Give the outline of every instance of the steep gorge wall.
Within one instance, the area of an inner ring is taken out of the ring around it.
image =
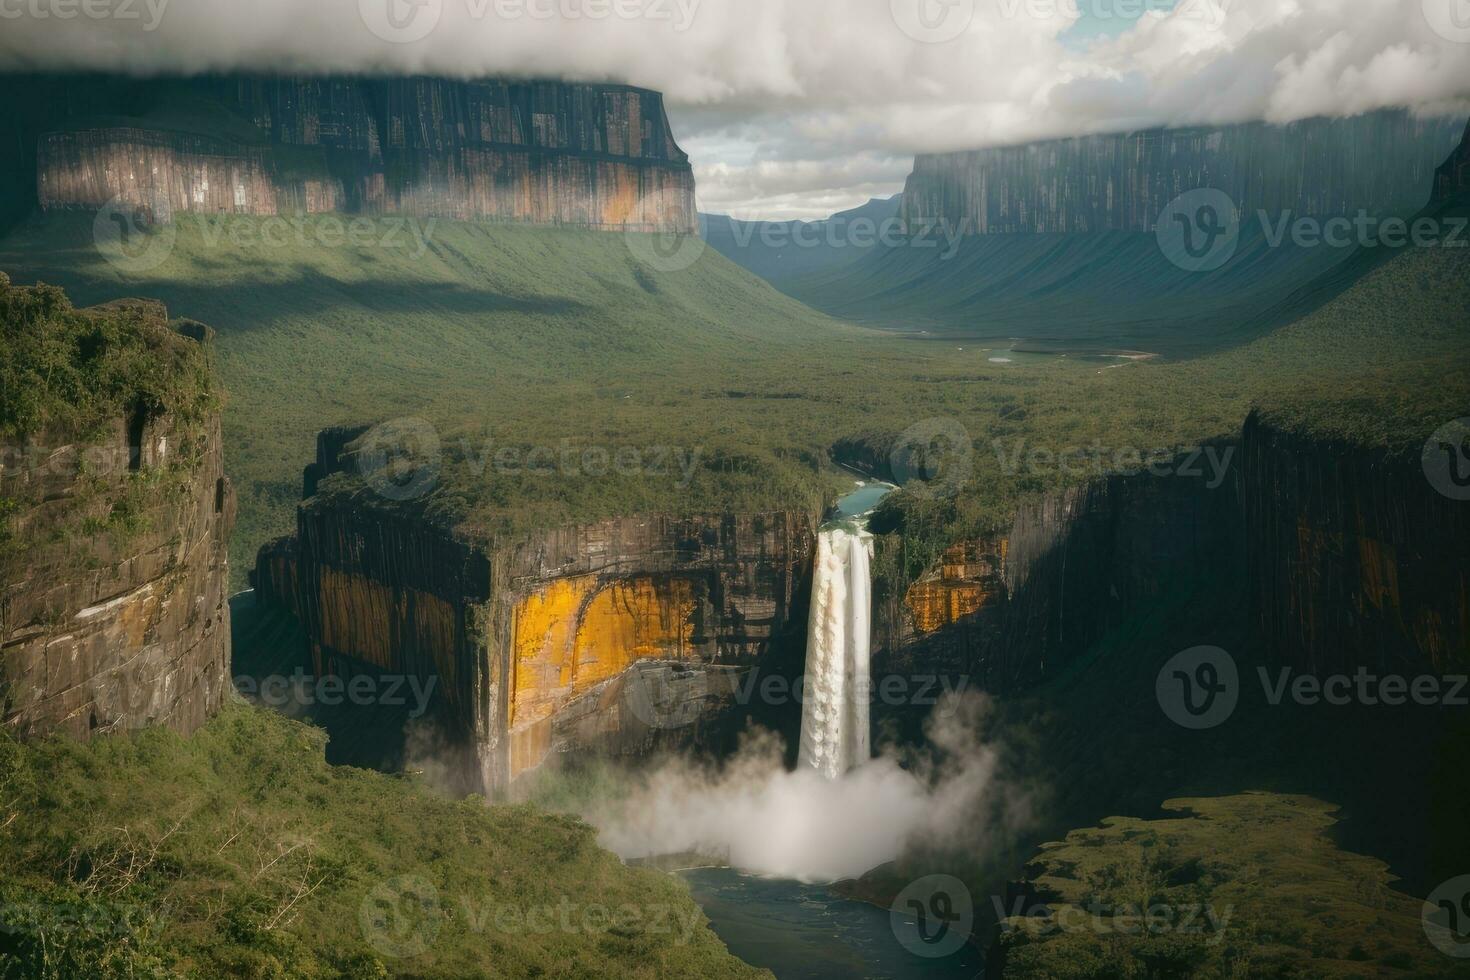
[[[619,85],[412,78],[210,76],[191,80],[84,76],[11,76],[11,99],[26,103],[6,148],[5,170],[22,176],[30,153],[35,201],[42,209],[97,208],[116,198],[169,220],[174,213],[274,215],[331,211],[555,224],[611,230],[692,232],[696,226],[692,169],[673,138],[659,93]]]
[[[5,727],[22,738],[61,733],[81,738],[158,724],[189,733],[217,711],[229,690],[229,618],[226,544],[234,516],[234,495],[224,474],[218,416],[199,428],[162,415],[117,418],[103,434],[83,441],[42,431],[7,449],[0,463],[0,504],[11,505],[9,534],[23,549],[0,554],[0,702]],[[205,329],[189,324],[192,337],[207,343]],[[167,315],[154,303],[161,323]]]
[[[940,219],[967,234],[1152,232],[1162,211],[1177,195],[1200,188],[1217,188],[1228,193],[1247,216],[1263,208],[1275,218],[1289,209],[1296,215],[1335,216],[1366,210],[1373,215],[1412,213],[1426,204],[1422,189],[1430,185],[1436,168],[1457,145],[1465,120],[1418,120],[1401,111],[1383,111],[1346,119],[1312,119],[1280,126],[1252,123],[1214,128],[1158,129],[918,157],[904,192],[902,213],[912,229]]]
[[[1054,675],[1106,634],[1158,600],[1185,599],[1196,589],[1241,586],[1263,658],[1309,673],[1351,673],[1360,667],[1410,676],[1463,670],[1470,662],[1470,510],[1432,487],[1418,458],[1341,445],[1281,430],[1253,414],[1236,443],[1214,447],[1218,453],[1232,452],[1227,480],[1212,488],[1210,480],[1177,475],[1114,476],[1028,502],[1019,509],[1007,533],[951,547],[930,575],[879,602],[876,639],[884,671],[928,670],[964,674],[991,691],[1023,687]]]
[[[804,641],[804,593],[814,541],[815,516],[790,513],[692,518],[627,518],[531,533],[506,542],[478,540],[388,508],[367,497],[321,489],[321,482],[351,460],[353,430],[328,430],[319,437],[319,459],[307,471],[309,498],[299,510],[297,537],[262,548],[253,577],[259,596],[300,616],[319,674],[346,677],[365,671],[436,679],[436,719],[451,739],[471,752],[485,789],[500,790],[561,752],[642,753],[658,744],[708,744],[727,737],[740,711],[735,686],[750,668],[774,662]]]

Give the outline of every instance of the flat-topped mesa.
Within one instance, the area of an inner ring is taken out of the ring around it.
[[[1323,217],[1366,213],[1376,216],[1413,213],[1426,204],[1424,192],[1434,172],[1460,139],[1464,119],[1415,119],[1404,111],[1388,110],[1345,119],[1310,119],[1285,125],[1252,123],[1208,128],[1156,129],[917,157],[905,189],[902,213],[911,230],[942,221],[963,234],[1151,232],[1169,203],[1187,191],[1210,187],[1226,192],[1247,218],[1264,209],[1275,222],[1285,213]]]
[[[499,541],[480,539],[392,506],[369,505],[352,493],[315,492],[319,484],[351,458],[353,430],[333,429],[319,435],[318,459],[307,471],[308,498],[298,510],[298,535],[262,548],[253,578],[260,600],[296,613],[308,638],[314,668],[321,676],[351,676],[365,671],[434,679],[432,715],[456,747],[471,749],[483,789],[498,793],[561,752],[638,755],[660,746],[717,744],[729,740],[745,707],[740,695],[751,668],[800,658],[805,626],[805,593],[818,515],[797,513],[623,518],[530,532]]]
[[[11,291],[9,309],[52,310],[52,314],[4,325],[8,350],[24,376],[27,363],[45,365],[44,380],[31,386],[36,402],[4,400],[3,455],[0,466],[0,707],[5,728],[23,738],[62,733],[81,738],[159,724],[187,734],[218,710],[229,689],[229,620],[226,543],[234,517],[234,497],[223,470],[218,408],[208,380],[209,329],[188,321],[169,323],[161,303],[129,300],[81,311],[72,310],[53,288],[9,289],[0,275],[0,293]],[[78,338],[76,364],[66,368],[44,355],[28,360],[25,336],[63,345]],[[125,410],[105,400],[135,376],[139,358],[168,364],[136,391],[121,397]],[[118,364],[117,387],[90,371],[106,372]],[[79,389],[99,402],[85,407],[71,399]]]
[[[10,98],[28,102],[13,152],[33,154],[35,202],[42,210],[99,209],[114,200],[149,211],[157,221],[170,221],[175,213],[289,215],[336,212],[505,221],[611,230],[692,232],[697,226],[692,169],[673,137],[659,93],[620,85],[481,79],[255,76],[233,75],[183,79],[80,76],[12,76]]]

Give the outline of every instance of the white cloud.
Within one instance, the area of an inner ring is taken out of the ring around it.
[[[899,188],[912,154],[1150,125],[1295,119],[1318,114],[1353,114],[1394,104],[1427,113],[1461,110],[1470,91],[1470,45],[1442,37],[1454,0],[1184,0],[1170,11],[1140,0],[973,0],[973,19],[941,23],[946,43],[923,43],[901,29],[894,14],[924,3],[928,11],[964,17],[968,0],[822,0],[415,0],[156,0],[0,0],[0,66],[12,69],[51,67],[138,70],[274,69],[540,75],[627,81],[666,92],[682,142],[714,156],[696,155],[704,208],[774,216],[812,216]],[[1138,18],[1130,29],[1080,46],[1066,35],[1082,12],[1094,24],[1130,14]],[[434,27],[412,44],[383,40],[383,24],[423,28]],[[382,16],[392,2],[399,19]]]

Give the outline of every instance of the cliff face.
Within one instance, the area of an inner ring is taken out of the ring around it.
[[[963,674],[987,690],[1004,691],[1045,679],[1144,605],[1241,566],[1236,473],[1216,486],[1206,477],[1115,476],[1030,501],[1019,508],[1005,534],[953,546],[932,573],[909,587],[903,595],[884,596],[875,610],[875,639],[882,671]],[[1223,456],[1231,446],[1211,447]]]
[[[33,153],[36,201],[42,209],[99,207],[115,198],[152,211],[159,221],[179,212],[272,215],[336,211],[568,225],[598,229],[690,232],[696,228],[692,170],[670,131],[660,94],[622,86],[550,82],[460,81],[431,78],[316,78],[238,76],[147,80],[87,75],[67,78],[19,76],[11,87],[15,98],[34,102],[16,125],[14,154]],[[12,160],[8,169],[21,170],[25,162]]]
[[[1426,478],[1420,460],[1343,449],[1279,430],[1253,416],[1246,424],[1242,446],[1248,579],[1257,627],[1277,658],[1320,673],[1350,671],[1359,666],[1411,675],[1470,665],[1470,575],[1464,559],[1470,547],[1470,517],[1463,503],[1439,494]]]
[[[1252,416],[1236,445],[1215,447],[1219,454],[1234,451],[1228,479],[1212,490],[1206,480],[1181,477],[1116,476],[1037,500],[1019,509],[1007,534],[954,547],[937,567],[902,596],[885,597],[875,612],[883,670],[924,669],[966,674],[989,690],[1004,690],[1046,679],[1149,603],[1195,589],[1242,586],[1264,655],[1307,674],[1351,673],[1359,667],[1411,676],[1462,669],[1470,662],[1470,577],[1462,557],[1470,550],[1470,522],[1463,505],[1436,492],[1419,462],[1284,432]]]
[[[727,736],[733,719],[742,713],[736,687],[752,667],[771,663],[804,642],[804,593],[814,541],[815,516],[790,513],[681,520],[655,516],[549,530],[506,542],[475,541],[443,528],[324,492],[301,505],[297,538],[263,548],[253,577],[260,598],[297,612],[306,631],[318,674],[349,677],[363,671],[437,679],[434,715],[451,739],[472,750],[485,789],[501,790],[557,753],[579,751],[638,754],[660,744],[708,744]],[[319,460],[307,472],[307,489],[342,465],[348,432],[332,429],[319,437]]]
[[[1044,233],[1087,233],[1114,230],[1152,232],[1163,209],[1179,194],[1202,187],[1223,189],[1247,215],[1264,208],[1276,221],[1282,212],[1321,216],[1353,214],[1362,208],[1375,215],[1417,211],[1425,202],[1421,191],[1458,140],[1464,120],[1415,120],[1405,112],[1385,111],[1342,120],[1315,119],[1279,126],[1255,123],[1204,129],[1154,130],[918,157],[904,193],[903,214],[911,228],[942,219],[967,234]]]
[[[1432,201],[1436,203],[1454,200],[1470,193],[1470,125],[1467,126],[1464,136],[1456,149],[1436,171]]]
[[[218,416],[201,426],[141,412],[112,422],[102,434],[81,442],[42,431],[9,448],[0,464],[0,500],[12,505],[10,536],[27,547],[0,556],[0,684],[4,726],[24,738],[62,732],[79,738],[159,724],[187,733],[201,725],[220,705],[230,684],[226,543],[234,515],[234,497],[223,471]],[[190,324],[184,328],[203,343],[208,331]],[[161,325],[167,316],[154,304]]]

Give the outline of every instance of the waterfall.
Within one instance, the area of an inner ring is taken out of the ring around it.
[[[805,670],[804,696],[798,767],[812,767],[831,780],[870,758],[869,731],[871,586],[869,582],[872,536],[861,530],[840,526],[820,531],[814,573]]]

